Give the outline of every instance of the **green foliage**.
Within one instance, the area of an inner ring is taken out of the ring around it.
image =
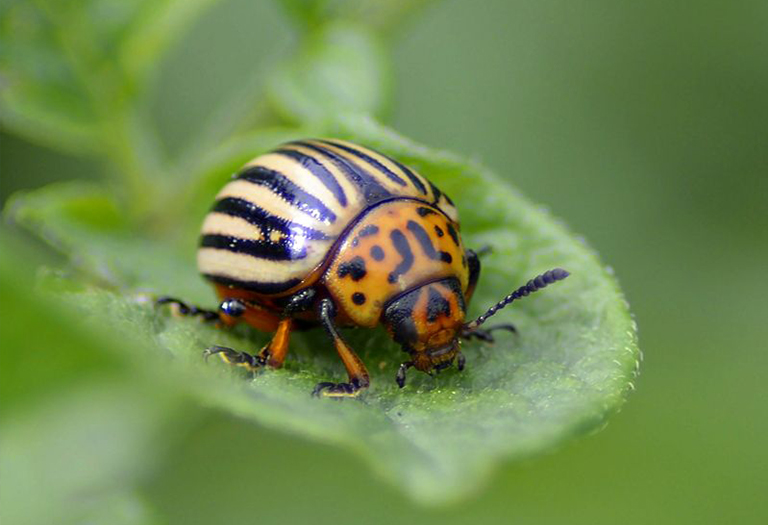
[[[152,458],[161,450],[169,433],[163,426],[169,422],[182,423],[175,393],[141,373],[151,370],[146,364],[147,354],[137,354],[135,346],[117,339],[101,326],[83,324],[79,318],[80,310],[50,293],[39,294],[29,288],[35,277],[29,262],[40,256],[17,240],[1,235],[3,249],[0,253],[0,287],[3,293],[0,309],[3,326],[3,350],[0,354],[0,394],[2,398],[0,445],[0,489],[2,521],[15,524],[92,522],[134,525],[157,523],[153,514],[136,490],[138,482],[151,472]],[[104,215],[104,209],[94,205],[94,215]]]
[[[421,8],[432,0],[282,0],[281,2],[288,13],[292,15],[296,21],[311,27],[323,26],[328,20],[343,20],[359,26],[366,26],[381,30],[390,29],[407,15]]]
[[[14,40],[2,63],[11,73],[12,87],[3,98],[3,123],[30,137],[41,121],[47,143],[79,152],[91,148],[109,162],[118,177],[110,184],[64,183],[15,196],[6,207],[6,217],[67,257],[67,279],[43,279],[39,286],[86,321],[85,336],[100,333],[99,343],[87,343],[86,348],[98,347],[124,366],[162,386],[158,391],[185,395],[266,426],[317,441],[333,443],[359,455],[380,474],[419,502],[438,503],[454,500],[479,489],[495,464],[545,451],[571,437],[599,428],[620,407],[636,373],[638,358],[634,324],[614,278],[580,239],[483,167],[453,155],[418,145],[379,124],[371,115],[381,115],[387,105],[389,65],[374,28],[384,24],[328,20],[309,11],[310,31],[297,56],[276,71],[269,85],[273,111],[283,117],[278,127],[262,127],[229,136],[206,152],[197,152],[195,165],[183,170],[160,155],[141,100],[161,52],[207,2],[172,2],[113,13],[112,24],[97,27],[87,10],[101,7],[99,2],[37,10],[16,5],[10,7],[14,26],[35,20],[29,40]],[[203,364],[202,349],[215,343],[254,352],[268,337],[242,326],[224,333],[193,319],[175,319],[152,304],[152,295],[167,294],[212,307],[216,300],[194,270],[195,235],[207,205],[228,175],[244,161],[286,140],[310,134],[337,136],[372,146],[415,167],[457,201],[467,246],[492,245],[470,313],[475,315],[533,276],[558,265],[569,270],[573,277],[498,314],[497,321],[514,321],[521,335],[501,337],[496,344],[467,343],[467,371],[447,371],[434,378],[412,372],[406,389],[398,389],[393,378],[403,355],[382,331],[349,330],[345,335],[371,369],[372,387],[360,400],[334,401],[309,397],[315,382],[343,378],[341,365],[321,332],[295,335],[291,354],[284,370],[268,370],[248,381],[213,363]],[[60,74],[51,80],[25,71],[23,53],[39,49]],[[35,89],[71,95],[80,102],[48,108],[49,97]],[[27,430],[8,430],[10,443],[24,442]],[[112,425],[100,407],[94,407],[95,421]],[[130,506],[130,497],[119,494],[115,498]],[[66,21],[81,20],[72,31]],[[34,25],[51,24],[51,32]]]
[[[5,127],[32,140],[72,153],[102,156],[107,159],[137,205],[135,209],[144,214],[152,204],[143,202],[144,187],[161,172],[164,153],[149,119],[147,105],[152,73],[167,49],[191,22],[212,0],[177,0],[122,2],[103,0],[87,0],[79,2],[44,1],[38,3],[14,2],[3,6],[0,34],[4,42],[0,62],[4,85],[0,93],[0,116]]]
[[[1,92],[3,123],[17,132],[47,144],[75,151],[91,151],[97,142],[97,118],[93,107],[80,95],[84,89],[78,76],[78,71],[67,61],[66,52],[60,45],[60,36],[47,13],[26,2],[3,3],[0,21],[0,34],[4,43],[0,63],[7,84]]]
[[[270,86],[270,93],[278,110],[288,118],[300,122],[313,122],[341,112],[381,113],[388,95],[390,81],[385,54],[375,34],[363,28],[346,24],[330,24],[310,34],[295,59],[285,64],[276,74]]]

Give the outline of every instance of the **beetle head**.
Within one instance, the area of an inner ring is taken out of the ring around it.
[[[411,355],[412,360],[404,364],[406,368],[412,366],[421,371],[428,372],[445,368],[451,365],[459,354],[460,347],[458,337],[464,325],[465,317],[465,302],[459,281],[454,278],[449,278],[428,283],[409,291],[390,302],[384,310],[384,323],[393,339],[401,345],[403,349]],[[404,383],[405,370],[402,366],[398,377],[398,383]]]

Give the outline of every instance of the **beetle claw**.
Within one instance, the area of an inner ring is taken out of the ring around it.
[[[457,358],[457,368],[460,372],[464,370],[466,362],[466,359],[464,355],[460,352],[459,351]]]
[[[253,372],[266,365],[268,354],[255,356],[245,352],[241,352],[225,346],[214,345],[203,350],[203,357],[206,362],[211,355],[219,355],[224,362],[230,365],[241,367]]]
[[[346,383],[320,382],[314,388],[311,395],[314,397],[328,397],[340,399],[346,397],[355,397],[360,393],[361,389],[359,385],[354,382]]]
[[[406,375],[407,369],[414,365],[412,362],[406,362],[401,364],[396,375],[396,381],[399,387],[402,388],[405,386],[406,380]]]

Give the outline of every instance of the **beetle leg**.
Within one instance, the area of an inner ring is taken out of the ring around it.
[[[313,396],[334,397],[356,397],[362,389],[367,388],[370,382],[368,372],[363,362],[341,337],[336,328],[333,319],[335,312],[335,308],[330,298],[324,298],[319,305],[319,317],[326,331],[331,338],[348,374],[349,382],[343,383],[322,382],[317,384],[312,393]]]
[[[259,356],[266,361],[268,365],[274,368],[281,368],[288,352],[290,335],[293,325],[293,320],[288,317],[284,317],[280,321],[273,337],[269,343],[260,351]]]
[[[464,329],[459,336],[464,339],[468,340],[475,338],[486,342],[493,343],[495,340],[491,332],[499,330],[506,330],[516,334],[518,333],[516,327],[510,323],[503,324],[496,325],[483,329]]]
[[[267,365],[274,368],[278,368],[282,367],[288,351],[292,322],[292,318],[283,318],[278,325],[277,330],[268,344],[264,346],[258,354],[254,355],[244,352],[237,351],[231,348],[222,346],[213,346],[205,350],[203,355],[205,359],[212,355],[219,355],[224,362],[231,365],[244,368],[250,372],[254,372]]]
[[[406,381],[406,371],[415,364],[411,361],[408,361],[401,364],[396,375],[396,382],[400,388],[404,388]]]
[[[283,310],[283,316],[290,316],[296,313],[303,312],[311,309],[315,299],[316,293],[315,288],[307,288],[291,296],[288,301]]]
[[[203,355],[206,360],[212,355],[217,355],[226,363],[230,365],[241,367],[250,372],[254,372],[266,364],[266,360],[257,355],[255,356],[246,352],[241,352],[228,347],[215,345],[204,350]]]
[[[459,372],[463,371],[465,367],[466,361],[466,359],[463,353],[459,352],[458,351],[457,358],[457,368]]]
[[[176,311],[183,316],[199,316],[206,322],[220,321],[224,324],[233,324],[233,320],[243,315],[246,309],[246,305],[241,300],[230,298],[224,299],[220,304],[218,310],[211,310],[202,308],[188,304],[178,299],[167,296],[162,296],[154,302],[158,305],[170,304],[176,306]]]
[[[218,321],[220,317],[218,311],[200,308],[196,306],[188,304],[176,298],[165,296],[161,296],[154,302],[158,305],[170,304],[176,306],[176,311],[183,316],[200,316],[204,321],[209,322]]]

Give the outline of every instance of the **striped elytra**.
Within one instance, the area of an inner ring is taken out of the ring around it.
[[[336,329],[340,326],[374,327],[380,323],[409,356],[397,369],[396,383],[403,388],[409,367],[428,372],[454,365],[462,371],[465,361],[460,349],[461,340],[475,337],[490,342],[493,329],[514,329],[508,324],[483,330],[478,327],[504,306],[568,275],[563,269],[546,272],[509,295],[472,322],[465,322],[466,310],[480,276],[479,254],[463,246],[456,209],[450,199],[426,178],[404,164],[368,148],[345,141],[327,139],[290,142],[249,162],[222,188],[203,223],[197,262],[201,273],[213,283],[221,301],[217,311],[190,306],[175,298],[159,298],[160,304],[175,303],[185,312],[228,327],[241,321],[275,335],[256,355],[220,346],[210,346],[205,355],[218,354],[226,362],[254,372],[266,366],[278,369],[285,361],[292,331],[321,324],[347,370],[348,383],[320,382],[312,394],[336,397],[353,396],[369,386],[370,378],[365,365]]]
[[[429,205],[443,217],[454,231],[458,215],[450,199],[420,174],[397,161],[367,148],[342,140],[303,140],[286,144],[247,163],[220,192],[203,224],[198,257],[198,268],[207,279],[224,286],[248,291],[258,295],[275,296],[284,295],[313,284],[321,277],[322,266],[330,264],[334,250],[343,245],[344,237],[367,212],[388,202],[402,200]],[[392,246],[379,246],[381,250],[397,250],[396,243]]]

